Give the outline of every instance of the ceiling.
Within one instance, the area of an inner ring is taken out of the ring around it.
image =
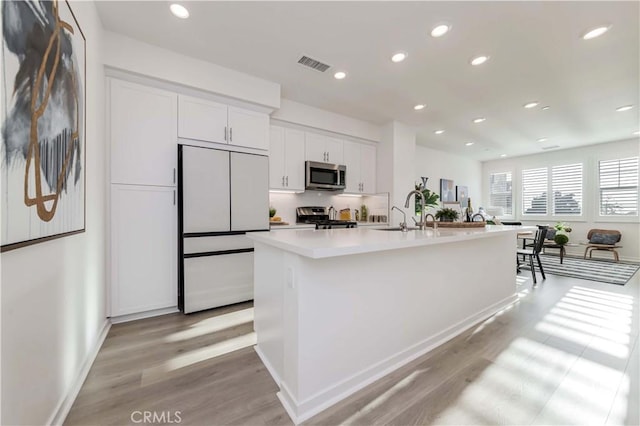
[[[282,97],[377,124],[396,120],[416,127],[418,144],[483,160],[542,152],[544,147],[566,148],[632,138],[639,127],[640,87],[640,2],[593,2],[460,2],[377,2],[320,1],[316,2],[258,2],[182,1],[192,16],[184,21],[169,13],[168,2],[142,1],[97,2],[104,29],[282,84]],[[324,74],[296,63],[303,54],[332,66]],[[587,30],[604,24],[612,27],[602,36],[588,41],[580,38]],[[428,34],[440,22],[448,22],[453,28],[444,37],[434,38]],[[481,54],[491,57],[484,65],[470,66],[470,59]],[[408,52],[407,60],[393,64],[389,58],[397,51]],[[349,73],[344,80],[335,80],[332,74],[340,69]],[[617,112],[616,107],[633,104],[631,111]],[[538,101],[540,106],[525,110],[524,103]],[[417,112],[412,106],[422,103],[428,106]],[[475,125],[473,118],[486,117],[486,121]],[[438,128],[446,131],[440,135],[433,134]]]

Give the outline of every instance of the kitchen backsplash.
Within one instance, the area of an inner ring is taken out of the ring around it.
[[[338,212],[342,209],[349,208],[351,209],[352,220],[355,220],[355,209],[361,210],[363,204],[367,206],[369,216],[374,215],[389,216],[389,197],[388,193],[383,193],[359,197],[343,195],[337,195],[336,193],[323,191],[306,191],[303,193],[295,194],[270,192],[270,206],[276,209],[276,216],[282,217],[282,221],[292,224],[296,222],[296,208],[302,206],[321,206],[326,207],[333,206]]]

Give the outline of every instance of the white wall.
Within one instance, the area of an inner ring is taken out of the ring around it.
[[[586,240],[587,231],[592,228],[615,229],[620,230],[623,235],[621,244],[625,247],[619,250],[621,258],[629,260],[640,260],[640,221],[638,217],[630,218],[622,217],[615,220],[599,217],[598,170],[598,161],[636,156],[640,156],[640,143],[638,139],[631,139],[622,141],[588,146],[584,147],[543,153],[539,154],[485,162],[482,167],[484,195],[483,202],[487,206],[489,202],[489,179],[491,173],[507,171],[511,171],[513,183],[514,218],[521,221],[525,224],[545,224],[554,225],[558,220],[571,224],[572,230],[570,235],[570,243],[578,243]],[[540,217],[533,220],[527,220],[521,216],[522,208],[520,203],[521,185],[521,174],[523,169],[576,163],[583,162],[583,217],[574,219],[565,217],[559,218],[548,216]],[[584,247],[575,246],[566,248],[569,254],[584,254]],[[599,255],[610,258],[612,255],[594,252],[594,256]]]
[[[81,234],[14,250],[1,254],[2,269],[1,273],[2,407],[1,425],[19,424],[40,425],[53,421],[60,405],[74,383],[105,325],[105,171],[104,160],[106,152],[104,138],[104,80],[101,56],[102,48],[102,33],[101,24],[93,2],[73,1],[72,8],[86,36],[87,77],[86,190],[86,232]]]
[[[297,124],[318,129],[321,129],[341,134],[376,142],[380,140],[381,132],[380,126],[367,122],[313,107],[286,99],[282,99],[280,109],[271,114],[271,118],[285,122]]]
[[[104,63],[109,66],[118,69],[132,72],[170,82],[249,102],[277,109],[280,105],[280,85],[266,80],[183,55],[118,34],[104,31]]]
[[[416,175],[415,180],[419,182],[422,176],[428,177],[427,188],[435,192],[440,195],[440,178],[453,180],[455,185],[460,185],[467,186],[474,210],[477,211],[480,206],[486,207],[486,205],[481,203],[483,193],[481,181],[482,175],[482,166],[481,162],[476,160],[417,145],[415,155],[415,171]]]

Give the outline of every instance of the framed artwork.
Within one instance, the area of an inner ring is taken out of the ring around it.
[[[467,207],[468,201],[468,189],[466,186],[462,186],[458,185],[457,187],[456,185],[456,199],[459,203],[460,205],[463,209]]]
[[[444,179],[440,179],[440,200],[443,202],[456,202],[455,193],[455,188],[453,180]]]
[[[1,251],[5,251],[85,231],[85,129],[86,39],[67,1],[35,1],[2,1],[2,84],[5,89],[2,94],[1,127],[1,227]]]

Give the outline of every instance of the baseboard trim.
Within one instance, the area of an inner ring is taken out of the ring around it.
[[[100,349],[105,340],[108,333],[111,327],[111,322],[106,318],[105,321],[93,347],[86,356],[81,368],[66,395],[63,395],[56,408],[48,420],[47,425],[62,425],[67,417],[74,402],[82,387]]]
[[[271,364],[268,359],[262,351],[259,346],[260,345],[256,345],[255,344],[254,349],[260,359],[272,377],[276,384],[276,385],[280,386],[281,384],[281,380],[279,376],[276,371]]]
[[[112,324],[116,324],[126,322],[142,319],[158,316],[174,313],[180,312],[177,307],[172,307],[168,308],[164,308],[147,311],[138,313],[122,315],[118,316],[114,316],[110,318]]]
[[[298,401],[289,391],[285,383],[281,381],[278,396],[285,409],[295,424],[303,422],[372,383],[445,343],[477,324],[517,301],[519,297],[515,294],[503,299],[460,321],[444,330],[353,375],[313,395],[302,401]]]

